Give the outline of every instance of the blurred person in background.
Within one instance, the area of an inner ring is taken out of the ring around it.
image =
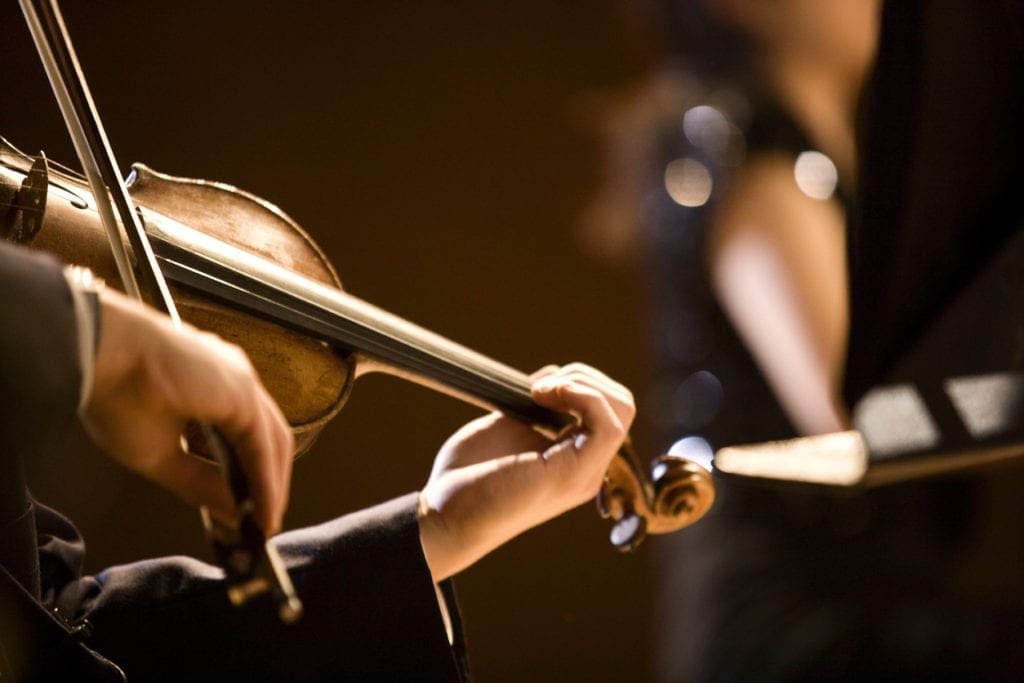
[[[947,43],[956,30],[951,9],[923,2],[886,10],[887,53],[863,118],[870,131],[887,131],[868,138],[869,163],[859,173],[855,139],[861,95],[877,50],[881,3],[873,0],[850,2],[709,0],[667,3],[655,13],[671,53],[633,98],[609,117],[609,184],[587,216],[587,241],[600,256],[631,251],[648,275],[654,377],[648,395],[658,439],[679,454],[708,461],[720,447],[847,429],[847,407],[877,381],[908,336],[893,311],[936,311],[918,287],[899,287],[907,273],[921,275],[911,250],[885,259],[889,234],[927,235],[928,225],[910,223],[896,210],[904,183],[892,183],[894,173],[925,168],[888,170],[886,154],[911,159],[919,136],[934,150],[953,140],[913,135],[917,111],[944,111],[949,89],[935,89],[919,102],[913,77],[928,61],[965,53]],[[1010,670],[1024,627],[1012,603],[1001,603],[1007,570],[978,543],[992,496],[973,478],[907,484],[844,497],[720,478],[718,500],[705,521],[685,533],[660,539],[654,561],[656,584],[651,622],[657,677],[665,681],[784,680],[799,678],[856,679],[897,674],[933,675],[1002,674]],[[946,292],[963,283],[965,269],[951,269],[947,251],[931,262],[931,273],[948,273]],[[1001,20],[998,3],[973,19],[964,36]],[[1018,35],[1005,29],[995,34],[1013,52]],[[968,73],[979,64],[967,59],[955,73]],[[848,220],[858,238],[847,246]]]

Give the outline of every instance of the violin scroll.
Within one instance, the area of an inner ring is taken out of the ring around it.
[[[710,472],[690,460],[670,455],[660,455],[649,471],[642,467],[630,443],[626,441],[612,462],[597,497],[598,510],[602,517],[613,520],[613,527],[609,537],[612,545],[621,551],[630,551],[636,548],[648,534],[668,533],[685,527],[697,521],[710,509],[715,497],[715,489]]]

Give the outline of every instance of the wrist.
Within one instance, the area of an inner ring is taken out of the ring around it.
[[[421,546],[427,566],[435,583],[438,583],[451,576],[453,572],[448,570],[447,554],[444,550],[445,529],[443,520],[439,512],[430,505],[427,491],[420,491],[418,499],[417,512],[417,520]]]
[[[145,345],[146,330],[149,323],[140,304],[109,288],[98,291],[98,326],[92,376],[92,385],[85,404],[110,395],[141,361],[141,353]]]

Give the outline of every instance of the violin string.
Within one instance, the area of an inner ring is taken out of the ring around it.
[[[36,156],[26,153],[16,147],[0,135],[0,148],[5,148],[26,161],[33,163],[45,155]],[[47,157],[47,164],[61,172],[75,179],[85,181],[85,175],[79,171]],[[9,167],[7,164],[0,163],[2,166]]]
[[[47,158],[50,173],[56,171],[55,175],[59,178],[81,182],[85,182],[84,175],[60,163]],[[51,178],[49,184],[64,191],[78,199],[80,203],[87,205],[88,201],[80,192],[69,187],[65,184]],[[41,157],[33,157],[15,148],[0,136],[0,146],[5,145],[16,154],[33,163]],[[20,173],[27,174],[28,170],[0,161],[0,168],[5,168]],[[14,203],[0,202],[0,207],[11,208],[20,206]]]

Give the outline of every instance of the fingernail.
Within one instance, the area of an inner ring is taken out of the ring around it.
[[[575,436],[573,440],[573,446],[576,451],[579,452],[584,448],[589,438],[587,433],[583,432],[578,432]]]

